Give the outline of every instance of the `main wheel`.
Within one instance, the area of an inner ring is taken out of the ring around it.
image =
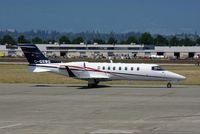
[[[169,82],[168,84],[167,82],[167,88],[171,88],[172,86],[173,85]]]
[[[93,79],[90,81],[88,81],[88,87],[90,88],[97,87],[97,86],[99,82],[100,81],[95,80],[97,79]]]
[[[89,89],[90,88],[95,87],[95,84],[88,84]]]
[[[97,84],[88,84],[88,87],[91,88],[97,87]]]

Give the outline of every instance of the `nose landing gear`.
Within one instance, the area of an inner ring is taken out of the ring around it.
[[[167,84],[167,88],[171,88],[172,86],[172,85],[169,81]]]

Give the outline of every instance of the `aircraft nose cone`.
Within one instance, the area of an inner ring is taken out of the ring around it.
[[[186,78],[187,77],[174,73],[173,75],[176,80],[185,80]]]
[[[185,76],[179,75],[178,74],[178,79],[181,80],[185,80],[187,78]]]
[[[170,78],[174,80],[179,80],[177,81],[181,80],[185,80],[186,78],[186,77],[172,72],[168,72],[169,79]]]

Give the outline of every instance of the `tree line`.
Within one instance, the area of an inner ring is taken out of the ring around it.
[[[152,45],[161,46],[193,46],[200,45],[200,37],[199,37],[195,39],[188,37],[187,36],[183,37],[172,36],[168,37],[161,35],[156,35],[152,36],[150,33],[146,32],[144,33],[143,33],[138,37],[133,35],[129,36],[126,40],[121,40],[114,38],[116,37],[111,37],[107,40],[105,40],[98,38],[94,38],[91,40],[86,40],[82,37],[80,36],[73,39],[69,39],[66,35],[59,36],[61,37],[57,39],[58,40],[52,39],[45,40],[39,37],[33,37],[32,39],[28,39],[24,36],[26,35],[21,35],[16,38],[14,38],[10,35],[9,34],[5,35],[2,37],[0,37],[0,44],[4,45],[7,44],[15,45],[18,44],[27,44],[25,43],[34,44],[49,44],[49,43],[53,44],[57,42],[57,43],[62,44],[81,44],[79,43],[92,44],[96,43],[99,44],[144,44],[148,45],[148,44]]]

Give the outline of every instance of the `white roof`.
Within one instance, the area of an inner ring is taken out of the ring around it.
[[[170,47],[162,46],[156,46],[154,51],[159,52],[200,52],[200,46],[174,46]]]

